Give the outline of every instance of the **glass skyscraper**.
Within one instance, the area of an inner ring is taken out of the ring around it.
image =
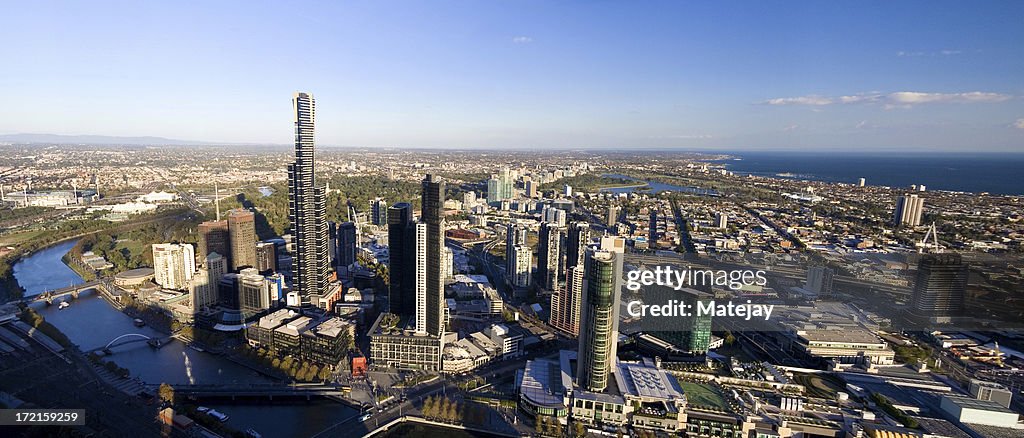
[[[621,297],[621,278],[623,259],[623,252],[604,249],[589,251],[586,261],[584,299],[581,310],[581,317],[577,369],[577,384],[586,391],[600,392],[606,389],[616,360],[619,316],[619,304]]]
[[[315,101],[311,94],[297,91],[292,98],[295,144],[295,161],[288,166],[289,205],[290,209],[289,217],[296,248],[293,269],[293,290],[298,293],[303,305],[310,304],[319,305],[319,299],[327,294],[329,282],[328,225],[325,216],[325,187],[316,185],[315,176],[315,150],[314,143]]]

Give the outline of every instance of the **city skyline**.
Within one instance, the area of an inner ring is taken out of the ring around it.
[[[279,6],[222,5],[185,8],[162,5],[65,7],[25,5],[9,10],[2,35],[25,43],[5,48],[9,79],[1,88],[10,98],[0,108],[0,134],[43,133],[70,135],[151,136],[211,143],[287,144],[278,102],[268,97],[300,88],[314,89],[332,104],[321,108],[321,144],[354,147],[672,149],[730,150],[757,149],[1019,151],[1024,141],[1024,88],[1018,76],[1024,57],[1014,46],[1024,35],[1018,24],[1024,7],[1011,3],[930,7],[907,4],[856,8],[839,5],[745,4],[732,7],[667,4],[564,4],[478,5],[467,9],[451,3],[409,4],[386,10],[369,3],[290,8],[297,24],[281,23]],[[295,45],[332,56],[314,56],[303,73],[285,68]],[[49,31],[24,39],[39,27]]]

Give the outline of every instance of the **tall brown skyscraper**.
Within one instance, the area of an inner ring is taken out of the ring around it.
[[[228,260],[228,266],[230,266],[231,247],[230,246],[230,235],[228,222],[223,220],[216,220],[212,221],[206,221],[199,224],[198,229],[199,238],[197,256],[199,263],[205,263],[208,255],[215,252]]]
[[[242,209],[234,209],[229,212],[227,221],[229,230],[231,254],[230,261],[231,270],[236,271],[246,267],[256,267],[258,263],[256,255],[256,247],[257,237],[255,229],[255,215],[250,211]]]

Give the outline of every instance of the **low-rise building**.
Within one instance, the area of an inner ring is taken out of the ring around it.
[[[382,313],[369,330],[371,340],[370,345],[370,360],[375,366],[432,371],[442,371],[441,356],[443,348],[443,339],[435,336],[413,330],[406,326],[407,321],[392,321],[387,320],[396,316],[392,314]]]
[[[819,329],[797,330],[795,334],[798,345],[807,355],[831,360],[840,365],[864,364],[879,365],[890,365],[894,363],[895,353],[885,342],[873,333],[865,329],[849,327],[843,330]]]

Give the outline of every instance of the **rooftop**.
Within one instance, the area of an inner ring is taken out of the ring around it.
[[[884,344],[884,342],[873,333],[865,329],[850,328],[843,330],[815,329],[801,330],[796,333],[804,339],[810,342],[847,343],[866,344]]]
[[[325,336],[333,338],[337,338],[349,324],[345,321],[337,317],[333,317],[319,324],[316,328],[311,331],[321,336]]]
[[[546,359],[528,360],[524,370],[520,390],[521,394],[537,405],[563,407],[563,399],[564,389],[561,384],[558,361]]]
[[[303,331],[309,328],[313,323],[312,319],[305,316],[303,316],[282,325],[274,330],[279,332],[293,336],[298,336]]]
[[[294,312],[288,309],[281,309],[259,319],[258,324],[259,327],[267,329],[273,329],[278,327],[286,321],[296,316]]]

